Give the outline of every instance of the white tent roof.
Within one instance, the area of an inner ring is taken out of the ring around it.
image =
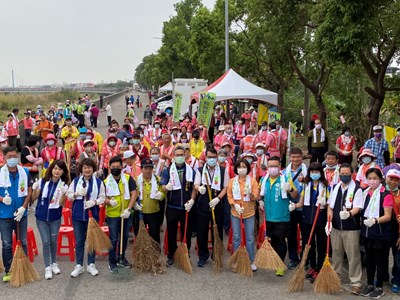
[[[171,82],[168,82],[168,83],[164,85],[164,86],[159,89],[160,92],[165,92],[174,90],[173,89],[173,87]]]
[[[212,84],[203,91],[211,92],[216,94],[216,101],[220,101],[232,99],[242,99],[257,100],[269,103],[273,105],[277,105],[277,93],[261,88],[253,84],[242,77],[232,69],[231,69],[223,75]],[[198,93],[191,94],[193,99],[198,99]]]

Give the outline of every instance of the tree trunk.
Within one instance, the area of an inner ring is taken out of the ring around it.
[[[284,99],[284,93],[285,89],[281,86],[280,87],[278,90],[278,111],[281,115],[281,121],[283,121],[283,115]]]

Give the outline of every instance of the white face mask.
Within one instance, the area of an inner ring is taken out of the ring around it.
[[[55,142],[53,140],[49,140],[48,142],[47,140],[47,145],[49,146],[53,146]]]
[[[247,175],[247,168],[238,168],[237,171],[238,171],[238,175],[242,175],[241,176]]]
[[[322,125],[320,124],[316,124],[315,127],[317,129],[321,129],[322,127]]]

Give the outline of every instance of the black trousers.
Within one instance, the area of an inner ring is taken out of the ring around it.
[[[366,256],[367,278],[368,285],[374,285],[375,274],[376,272],[376,287],[382,287],[386,276],[388,272],[388,264],[389,252],[390,248],[378,249],[369,248],[365,247]]]
[[[206,213],[202,212],[198,212],[196,218],[197,216],[197,241],[199,260],[207,260],[210,255],[208,247],[208,242],[210,223],[211,225],[211,229],[212,245],[214,245],[213,224],[211,211]],[[219,238],[223,241],[223,233],[224,211],[222,206],[221,209],[217,209],[214,211],[217,225]]]
[[[312,157],[311,158],[310,163],[318,161],[319,162],[322,164],[322,162],[326,159],[324,158],[325,150],[322,146],[322,148],[311,148],[311,153]]]
[[[326,255],[326,251],[327,237],[325,231],[324,225],[318,226],[315,227],[315,231],[311,241],[311,246],[310,251],[308,257],[310,263],[310,267],[314,269],[319,272],[322,267]],[[304,239],[307,243],[311,232],[312,224],[304,224],[305,230],[305,234]]]
[[[93,117],[92,115],[93,126],[96,128],[97,128],[97,117]]]
[[[166,216],[168,236],[168,259],[173,259],[173,257],[177,248],[177,237],[178,223],[180,223],[180,230],[181,236],[183,239],[185,226],[186,216],[186,211],[167,207],[166,212]],[[188,249],[190,250],[191,242],[191,233],[190,222],[188,222],[187,232],[186,237],[186,241]]]
[[[159,220],[158,216],[159,216],[158,212],[154,213],[146,214],[142,214],[144,224],[148,227],[148,232],[151,237],[158,243],[160,244],[160,229]],[[134,218],[134,231],[135,235],[137,235],[139,228],[140,215],[139,213],[135,211]]]
[[[338,162],[340,165],[344,163],[347,163],[351,165],[352,163],[352,159],[353,159],[352,155],[345,156],[340,154],[338,154]]]
[[[290,222],[267,222],[267,234],[271,239],[271,245],[283,261],[285,260],[285,257],[287,252],[287,248],[286,239],[289,235],[290,227]]]
[[[107,116],[107,118],[108,126],[111,127],[112,116],[111,118],[111,116]]]
[[[302,220],[302,212],[296,210],[290,213],[290,230],[288,239],[288,243],[289,259],[295,261],[299,261],[301,258],[298,253],[298,244],[297,233],[298,225],[300,225],[300,229],[302,238],[302,248],[303,250],[307,241],[304,237],[306,235],[304,226]]]
[[[85,127],[84,118],[84,114],[78,114],[79,127],[82,128],[80,127]]]

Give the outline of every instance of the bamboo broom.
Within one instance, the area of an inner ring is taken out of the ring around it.
[[[213,207],[211,210],[213,222],[213,234],[214,238],[213,251],[213,269],[215,274],[216,274],[220,273],[223,263],[223,243],[219,235],[218,228],[216,223],[215,212]],[[207,189],[209,197],[209,201],[211,201],[212,197],[209,180],[208,176],[206,174]]]
[[[186,215],[184,231],[184,235],[183,239],[181,243],[178,247],[174,255],[174,263],[181,269],[185,272],[191,274],[193,273],[192,267],[190,263],[190,261],[186,240],[187,233],[188,219],[189,213],[190,212],[186,211]]]
[[[16,250],[15,251],[10,270],[11,275],[10,282],[10,287],[20,287],[28,283],[30,283],[41,280],[38,273],[27,257],[21,245],[19,230],[19,222],[17,222],[16,230],[17,240]]]
[[[338,293],[341,289],[341,284],[340,279],[337,274],[331,266],[329,259],[330,234],[327,238],[326,256],[322,267],[315,281],[314,286],[314,293],[333,294]],[[328,216],[328,229],[330,229],[330,216]]]
[[[268,236],[267,238],[266,221],[265,213],[263,214],[264,218],[264,222],[263,220],[265,234],[265,238],[263,243],[261,247],[258,251],[255,257],[255,261],[254,262],[257,267],[262,268],[268,270],[272,270],[277,271],[275,270],[281,269],[286,270],[287,268],[283,261],[282,260],[276,252],[271,245]]]
[[[246,247],[244,238],[243,225],[243,218],[241,213],[240,215],[240,224],[241,240],[241,244],[234,254],[229,258],[228,262],[228,266],[232,268],[232,270],[240,275],[250,277],[254,276],[253,275],[253,273],[251,269],[251,263]]]
[[[312,227],[308,241],[303,252],[303,254],[302,259],[300,263],[296,268],[289,283],[288,290],[289,293],[297,292],[303,290],[304,286],[304,269],[308,256],[311,246],[311,241],[314,234],[315,229],[317,221],[320,211],[320,205],[318,204],[317,210],[314,219]]]

